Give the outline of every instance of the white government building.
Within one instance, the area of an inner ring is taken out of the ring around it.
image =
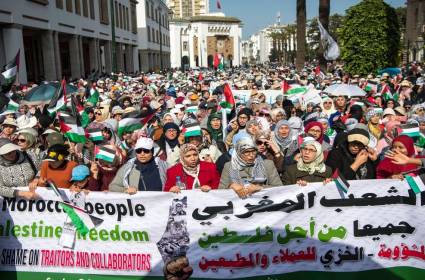
[[[19,82],[24,84],[28,81],[57,80],[63,77],[76,78],[87,76],[93,71],[112,72],[112,54],[111,1],[113,5],[113,11],[115,26],[117,71],[132,72],[139,70],[138,47],[136,10],[137,0],[16,0],[10,1],[0,0],[0,65],[4,65],[13,58],[20,48],[20,61]]]
[[[204,67],[212,67],[215,54],[217,53],[223,56],[226,67],[237,66],[241,64],[241,49],[242,23],[238,18],[225,16],[223,13],[212,13],[194,16],[183,18],[173,18],[170,22],[171,60],[171,67],[181,67],[185,68]]]

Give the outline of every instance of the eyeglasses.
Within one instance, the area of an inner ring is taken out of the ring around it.
[[[177,133],[177,130],[175,129],[169,129],[165,132],[176,133]]]
[[[304,148],[301,148],[301,151],[309,153],[313,153],[318,152],[314,149]]]
[[[16,127],[12,125],[5,124],[4,123],[3,128],[16,128]]]
[[[323,104],[332,104],[332,102],[330,101],[326,102],[323,102]]]
[[[320,133],[323,131],[316,129],[318,130],[314,129],[309,129],[308,132],[311,133]]]
[[[268,142],[264,141],[257,140],[256,143],[258,145],[264,145]]]
[[[135,151],[137,154],[141,154],[142,153],[147,154],[151,153],[151,150],[149,149],[141,148],[137,148],[139,149],[135,149]]]
[[[95,115],[102,115],[102,113],[98,112],[96,112]]]
[[[269,114],[265,113],[260,113],[259,116],[263,116],[261,117],[265,116],[269,116]]]
[[[26,141],[26,139],[19,139],[18,137],[17,142],[21,143],[25,143]]]
[[[244,151],[243,154],[246,155],[256,155],[257,154],[257,150],[246,150],[248,151]]]

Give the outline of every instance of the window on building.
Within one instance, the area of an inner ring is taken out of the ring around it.
[[[119,19],[120,17],[119,24],[119,28],[123,28],[123,7],[120,3],[119,5]]]
[[[145,1],[145,10],[146,16],[148,19],[150,15],[149,14],[149,2],[147,1]]]
[[[82,0],[82,5],[83,15],[84,17],[88,17],[88,5],[87,1],[89,0]]]
[[[159,43],[160,39],[160,36],[158,31],[157,29],[156,34],[157,43]]]
[[[187,51],[188,49],[188,42],[186,41],[184,42],[183,43],[183,51]]]
[[[156,42],[155,35],[155,31],[152,27],[151,32],[152,37],[151,38],[153,39],[150,41],[155,43]]]
[[[148,25],[147,30],[148,43],[149,42],[151,41],[151,35],[150,28]]]
[[[151,2],[150,9],[150,16],[153,21],[154,19],[154,8],[152,3]]]
[[[95,19],[95,9],[94,0],[89,0],[90,2],[89,1],[90,5],[90,17],[91,19]]]
[[[66,0],[66,9],[67,11],[72,13],[73,11],[73,7],[72,0]]]
[[[56,0],[56,8],[61,9],[63,9],[63,0]]]
[[[104,24],[109,24],[109,17],[108,4],[108,0],[99,0],[99,8],[100,22]]]
[[[132,1],[130,5],[131,9],[131,21],[132,27],[132,31],[135,35],[137,32],[137,19],[136,10],[136,6]]]
[[[75,13],[79,15],[81,15],[81,4],[80,0],[76,0],[74,1],[75,5]]]

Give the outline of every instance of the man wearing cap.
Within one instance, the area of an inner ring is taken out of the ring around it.
[[[36,197],[33,187],[28,191],[17,190],[16,188],[19,187],[28,186],[31,181],[35,176],[37,172],[34,164],[29,157],[20,151],[20,147],[14,144],[8,139],[4,138],[0,138],[0,196],[7,197],[19,197],[27,199],[35,199]]]
[[[48,148],[46,157],[44,161],[42,162],[40,172],[40,178],[34,179],[33,184],[37,186],[45,186],[47,180],[51,180],[57,187],[62,188],[69,188],[71,185],[70,178],[71,180],[72,170],[73,168],[78,165],[75,161],[70,161],[66,159],[69,155],[68,147],[62,144],[55,144]]]
[[[120,192],[125,192],[130,194],[134,194],[138,191],[163,191],[166,179],[166,173],[168,166],[166,162],[153,155],[154,151],[154,143],[152,139],[146,137],[142,137],[137,140],[134,150],[136,154],[135,158],[131,159],[123,166],[119,169],[115,177],[109,187],[109,191]]]
[[[2,124],[1,126],[2,130],[2,131],[0,134],[0,138],[6,138],[10,140],[14,140],[15,136],[14,133],[17,129],[18,126],[16,122],[13,118],[6,118]]]

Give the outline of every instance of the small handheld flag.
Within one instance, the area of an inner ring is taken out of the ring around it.
[[[350,186],[350,185],[346,179],[344,178],[342,174],[340,174],[338,169],[336,169],[332,176],[332,178],[334,181],[336,185],[339,189],[345,193],[347,193]]]

